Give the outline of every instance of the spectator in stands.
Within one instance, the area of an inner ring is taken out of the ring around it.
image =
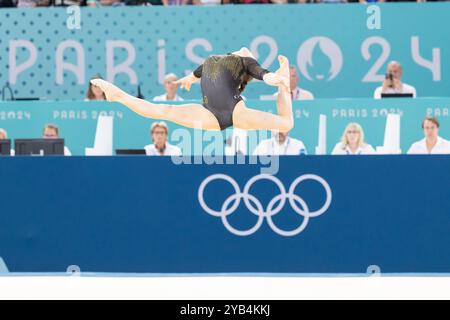
[[[378,3],[376,2],[380,3],[387,2],[384,0],[350,0],[347,2],[352,3],[358,2],[363,4],[374,3]]]
[[[126,4],[132,6],[130,5],[145,6],[159,5],[163,5],[163,4],[162,0],[126,0]]]
[[[168,74],[164,77],[164,88],[166,92],[166,93],[159,96],[154,97],[153,100],[156,101],[181,101],[185,100],[181,98],[177,93],[179,86],[179,85],[175,83],[178,79],[176,75],[172,73]]]
[[[2,8],[9,7],[16,7],[16,1],[12,0],[0,0],[0,7],[4,7]]]
[[[24,8],[29,7],[27,8],[36,7],[42,7],[49,6],[50,4],[50,0],[18,0],[17,3],[17,7]]]
[[[403,69],[400,63],[396,61],[391,61],[388,65],[385,79],[383,82],[382,86],[378,87],[374,92],[374,99],[380,99],[382,93],[411,93],[415,99],[416,95],[416,89],[412,86],[405,83],[402,83]]]
[[[272,2],[269,0],[223,0],[222,4],[267,4]]]
[[[166,6],[176,6],[187,5],[189,2],[189,0],[162,0],[163,5]]]
[[[103,91],[96,86],[93,86],[89,80],[89,84],[85,100],[88,101],[92,101],[99,100],[101,101],[106,100],[105,93],[104,95]],[[91,80],[94,79],[102,79],[102,77],[101,76],[97,74],[92,77]]]
[[[291,92],[291,96],[293,100],[307,100],[314,99],[314,98],[313,94],[309,91],[298,87],[299,80],[299,76],[295,65],[291,65],[290,68],[290,80]],[[273,95],[275,96],[278,94],[276,93]]]
[[[100,0],[100,4],[101,6],[105,6],[116,7],[125,6],[125,3],[119,0]]]
[[[244,4],[258,4],[262,3],[267,4],[265,3],[270,3],[270,1],[268,0],[240,0],[239,3]]]
[[[314,2],[319,3],[334,3],[332,4],[337,3],[346,3],[349,1],[345,0],[318,0]]]
[[[169,132],[168,127],[165,122],[161,121],[162,122],[154,122],[151,126],[150,132],[153,143],[144,147],[147,155],[152,156],[182,156],[181,149],[176,146],[172,145],[168,142],[168,138]]]
[[[126,5],[129,6],[143,6],[164,5],[163,1],[161,0],[123,0]],[[189,1],[191,0],[186,0]]]
[[[100,7],[100,3],[99,0],[87,0],[86,2],[86,6],[95,8]]]
[[[84,0],[50,0],[51,5],[58,6],[71,6],[73,5],[82,6],[86,5],[86,1]]]
[[[444,139],[439,136],[439,129],[440,125],[437,118],[427,116],[422,123],[422,127],[425,138],[412,144],[410,148],[407,153],[410,154],[450,154],[450,141]]]
[[[46,139],[58,139],[60,138],[59,133],[59,127],[53,124],[46,124],[43,130],[43,138]],[[71,153],[68,147],[66,145],[64,148],[64,155],[67,156],[71,156]]]
[[[332,152],[333,155],[361,155],[374,154],[376,153],[373,147],[369,144],[365,143],[364,138],[364,132],[361,126],[357,123],[349,123],[345,129],[341,139],[341,142],[337,143]]]
[[[192,0],[192,4],[195,5],[220,5],[222,4],[222,0]]]
[[[222,0],[222,4],[280,4],[295,3],[299,3],[300,1],[305,2],[312,2],[312,0]]]
[[[307,153],[304,143],[300,140],[289,137],[289,132],[282,132],[272,131],[272,138],[270,139],[262,140],[254,150],[253,155],[306,155]]]
[[[386,2],[420,2],[418,3],[422,2],[433,1],[431,2],[440,1],[449,1],[447,0],[386,0]]]

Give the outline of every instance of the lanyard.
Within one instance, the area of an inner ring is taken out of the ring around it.
[[[290,139],[291,138],[287,137],[286,144],[284,148],[284,153],[281,155],[286,155],[287,149],[289,145],[290,141]],[[275,153],[275,139],[272,139],[272,152]]]
[[[361,149],[356,153],[354,154],[350,153],[349,148],[348,150],[348,146],[345,150],[346,150],[347,155],[360,155],[362,151]]]

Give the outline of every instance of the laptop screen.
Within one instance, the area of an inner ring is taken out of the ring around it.
[[[381,93],[381,98],[402,98],[407,97],[412,98],[413,96],[413,94],[411,93]]]
[[[145,149],[116,149],[116,155],[146,155],[146,153]]]

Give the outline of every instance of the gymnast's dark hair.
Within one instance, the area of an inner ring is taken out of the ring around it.
[[[244,73],[241,77],[241,85],[239,89],[239,92],[242,93],[245,89],[245,88],[250,81],[254,78],[249,75]]]

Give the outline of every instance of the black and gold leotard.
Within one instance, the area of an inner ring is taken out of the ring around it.
[[[197,78],[201,78],[201,86],[203,98],[203,106],[212,112],[218,120],[221,130],[223,130],[233,125],[232,117],[233,111],[237,103],[242,100],[241,94],[249,81],[253,78],[262,80],[264,75],[270,71],[261,67],[255,59],[248,57],[242,57],[232,54],[225,55],[214,55],[207,58],[204,63],[195,70],[194,74]]]

